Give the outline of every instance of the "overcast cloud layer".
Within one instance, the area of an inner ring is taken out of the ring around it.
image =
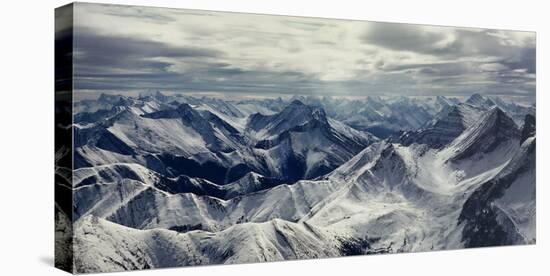
[[[536,69],[535,62],[535,33],[507,31],[337,20],[169,9],[76,3],[74,12],[75,88],[79,91],[138,91],[241,92],[259,95],[263,93],[331,95],[469,95],[475,92],[493,95],[509,95],[534,97]]]

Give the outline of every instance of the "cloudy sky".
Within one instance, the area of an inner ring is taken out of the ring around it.
[[[82,92],[99,91],[141,91],[158,90],[165,91],[273,94],[356,95],[469,95],[475,92],[494,95],[535,96],[535,33],[525,32],[475,29],[293,17],[123,6],[87,4],[78,3],[74,9],[75,76],[75,89]]]

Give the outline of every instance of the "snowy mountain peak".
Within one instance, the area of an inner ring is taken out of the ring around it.
[[[486,117],[486,120],[490,120],[492,121],[494,126],[500,128],[504,129],[508,128],[514,131],[515,132],[519,129],[515,123],[502,109],[498,107],[493,107],[495,108],[490,109],[484,117]]]
[[[247,133],[257,141],[255,148],[269,151],[272,157],[277,160],[284,160],[282,170],[289,180],[294,181],[301,179],[309,179],[326,174],[351,158],[375,140],[370,134],[356,130],[338,121],[328,118],[323,108],[306,105],[299,101],[294,101],[277,114],[267,116],[258,114],[251,116],[247,126]]]
[[[495,104],[491,99],[484,97],[481,95],[477,93],[476,93],[472,95],[471,95],[466,102],[466,103],[474,106],[483,108],[487,108],[487,109],[492,107],[496,105]]]
[[[107,99],[108,97],[108,95],[104,93],[101,93],[98,98],[98,101],[103,101]]]
[[[290,104],[290,106],[304,106],[305,104],[299,99],[294,99]]]
[[[117,106],[131,106],[133,103],[132,99],[120,96],[118,101],[113,105]]]
[[[425,127],[417,131],[405,132],[399,139],[400,142],[405,145],[409,145],[414,143],[419,144],[426,144],[433,148],[440,148],[450,143],[466,129],[476,122],[483,113],[483,109],[467,104],[458,104],[444,110],[432,121]]]
[[[99,102],[105,104],[112,104],[118,101],[121,96],[115,95],[110,95],[105,93],[101,93],[97,100]]]
[[[170,97],[164,94],[159,91],[156,91],[153,96],[155,97],[153,98],[155,98],[161,102],[165,102],[170,100]]]
[[[294,127],[303,125],[313,120],[316,120],[322,122],[326,122],[326,112],[320,108],[315,108],[305,104],[298,100],[294,100],[280,112],[272,115],[263,115],[258,113],[251,116],[248,121],[247,128],[252,131],[259,141],[272,138]]]
[[[442,96],[438,96],[437,95],[436,100],[439,104],[450,105],[450,103],[448,99],[446,97]]]
[[[482,96],[478,93],[474,93],[476,94],[472,94],[466,101],[466,103],[470,103],[471,104],[481,102],[484,100],[483,96]]]
[[[452,159],[456,161],[466,158],[476,154],[487,153],[491,152],[499,146],[512,141],[519,140],[520,136],[520,132],[517,126],[509,116],[498,107],[494,107],[485,113],[479,121],[467,129],[454,141],[450,147],[454,149],[455,153]]]

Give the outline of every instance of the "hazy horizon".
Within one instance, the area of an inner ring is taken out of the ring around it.
[[[421,99],[434,99],[438,96],[443,96],[450,99],[457,99],[460,101],[465,101],[473,95],[478,93],[474,93],[467,95],[408,95],[404,96],[396,95],[379,94],[371,95],[326,95],[304,94],[291,94],[269,93],[258,95],[251,93],[234,93],[228,94],[221,92],[179,92],[169,91],[151,90],[149,91],[91,91],[74,94],[74,100],[79,101],[88,99],[93,100],[97,99],[102,94],[130,97],[136,98],[142,96],[146,96],[153,95],[158,92],[168,96],[181,96],[199,98],[205,97],[221,99],[229,101],[239,101],[255,99],[274,99],[281,98],[284,100],[288,100],[294,97],[309,97],[320,98],[327,97],[335,99],[361,100],[365,100],[370,97],[379,97],[383,99],[393,99],[403,97]],[[528,106],[535,105],[536,101],[535,97],[510,95],[489,95],[485,94],[484,97],[497,97],[509,101],[514,101],[514,103]]]

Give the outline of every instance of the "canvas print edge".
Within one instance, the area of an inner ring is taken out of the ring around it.
[[[73,138],[73,117],[73,90],[72,75],[73,65],[72,54],[65,51],[60,47],[58,60],[58,40],[56,31],[56,267],[73,272],[74,259],[73,254],[73,208],[74,207],[72,189],[68,197],[67,187],[73,187]],[[481,214],[475,209],[480,207],[478,202],[471,200],[471,204],[465,205],[466,211],[468,206],[473,208],[471,213],[465,212],[459,218],[465,221],[469,219],[477,219],[481,215],[491,216],[495,214]],[[355,241],[349,244],[350,251],[357,250],[364,252],[371,242],[366,236],[364,241]],[[499,191],[487,184],[487,188],[478,190],[477,199],[491,197]],[[499,122],[509,123],[498,110],[491,114],[485,115]],[[71,8],[71,12],[59,12],[60,17],[72,18],[72,6],[61,8],[66,11]],[[307,103],[308,99],[297,98],[297,101],[288,101],[290,105],[299,105]],[[475,225],[475,228],[463,230],[469,231],[474,235],[480,230]],[[267,144],[258,146],[270,148],[275,141],[270,140]],[[57,64],[65,64],[67,67],[59,72]],[[161,98],[168,95],[158,92],[153,96]],[[472,244],[485,244],[485,240],[472,241]],[[62,139],[58,142],[57,137],[70,137],[70,142]],[[463,156],[454,156],[457,160],[472,153],[463,153]],[[73,48],[72,29],[70,39],[71,52]],[[528,147],[526,151],[534,151],[534,140],[533,145]],[[109,222],[97,221],[91,218],[92,224]],[[390,145],[391,150],[388,148],[379,150],[398,151]],[[70,122],[64,120],[68,119],[63,114],[70,114]],[[147,95],[139,95],[138,100],[142,100]],[[535,126],[534,116],[529,124]],[[70,68],[70,81],[66,78]],[[522,129],[530,134],[535,131]],[[274,227],[287,228],[283,225]],[[58,18],[56,10],[56,24]],[[116,94],[113,99],[118,100]],[[186,229],[183,233],[193,229]],[[70,197],[69,203],[65,200]],[[488,238],[483,235],[479,238]],[[107,93],[105,98],[110,98]],[[167,116],[161,114],[155,116]],[[68,179],[71,183],[65,183]],[[529,243],[534,244],[535,240]],[[70,60],[70,65],[66,62]],[[182,107],[178,106],[175,110]],[[149,268],[145,266],[140,268]]]

